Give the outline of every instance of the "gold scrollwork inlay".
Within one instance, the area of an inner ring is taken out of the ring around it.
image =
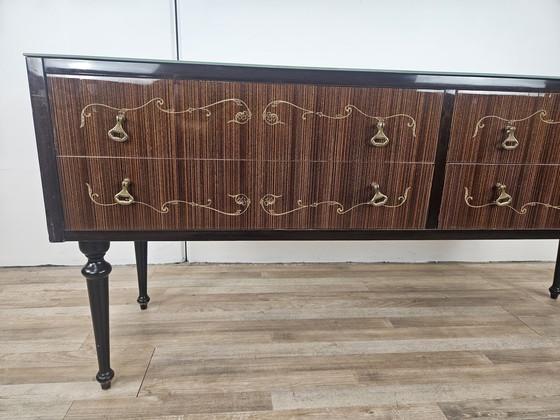
[[[502,207],[506,207],[512,210],[518,214],[523,215],[527,213],[529,207],[533,207],[540,206],[557,210],[560,210],[560,205],[554,205],[546,203],[538,202],[530,202],[525,204],[521,206],[519,210],[511,205],[512,199],[511,195],[506,192],[506,186],[500,183],[495,185],[500,194],[497,199],[488,203],[480,205],[476,205],[472,204],[473,200],[474,200],[472,196],[470,196],[469,191],[467,187],[465,187],[465,193],[464,198],[465,202],[469,207],[478,209],[487,207],[492,206]]]
[[[171,200],[164,203],[158,208],[143,202],[135,200],[128,190],[128,188],[131,182],[128,178],[122,181],[122,190],[114,196],[114,202],[108,203],[98,202],[99,194],[95,193],[90,185],[86,183],[88,190],[89,196],[92,202],[99,206],[107,207],[119,205],[126,205],[137,204],[145,206],[161,214],[167,214],[170,210],[170,205],[186,204],[192,207],[196,207],[206,209],[221,214],[229,216],[239,216],[246,212],[252,201],[244,194],[236,194],[234,195],[228,194],[228,196],[234,199],[235,203],[242,207],[234,212],[226,212],[212,207],[212,200],[208,199],[206,204],[202,204],[190,201],[176,200]]]
[[[282,104],[290,106],[299,110],[302,112],[301,116],[302,120],[306,120],[308,115],[314,115],[323,118],[335,120],[340,120],[348,118],[354,111],[367,118],[376,120],[379,123],[383,123],[387,120],[400,117],[408,118],[410,120],[406,125],[411,128],[413,136],[416,137],[416,122],[414,118],[407,114],[397,114],[384,117],[370,115],[364,112],[354,105],[349,104],[344,107],[344,114],[329,115],[319,111],[310,110],[284,100],[274,100],[267,105],[264,110],[262,116],[263,120],[269,125],[286,124],[279,116],[277,112],[277,107]]]
[[[560,124],[560,121],[555,121],[551,119],[544,119],[548,114],[547,110],[541,109],[528,116],[524,118],[518,119],[509,119],[505,118],[495,115],[488,115],[481,118],[476,124],[474,133],[472,137],[476,137],[481,129],[485,127],[484,121],[487,119],[497,119],[506,122],[508,131],[508,135],[512,131],[511,128],[514,127],[515,123],[522,122],[530,119],[538,115],[541,122],[553,125]]]
[[[402,206],[406,201],[411,187],[407,187],[403,195],[398,197],[397,200],[398,204],[392,205],[387,204],[388,198],[386,195],[380,192],[379,184],[373,182],[371,185],[375,193],[373,198],[366,202],[356,204],[346,209],[342,203],[330,200],[308,204],[304,204],[303,200],[297,200],[298,207],[282,212],[277,212],[270,207],[275,205],[277,199],[281,198],[281,195],[267,194],[260,199],[261,208],[268,214],[272,216],[282,216],[309,208],[315,208],[323,205],[336,207],[336,212],[341,215],[345,214],[361,206],[368,206],[394,208]]]
[[[151,104],[155,104],[156,108],[162,112],[175,115],[188,113],[190,114],[199,111],[205,112],[208,118],[212,115],[210,108],[229,102],[233,102],[238,106],[245,108],[235,114],[234,118],[227,121],[229,123],[246,124],[252,118],[252,114],[248,106],[243,100],[236,98],[231,98],[225,99],[200,107],[190,107],[184,110],[178,111],[171,108],[168,109],[163,107],[165,101],[158,97],[150,100],[140,106],[132,108],[120,108],[101,103],[92,103],[87,105],[82,109],[80,117],[80,129],[85,126],[86,119],[93,115],[87,110],[92,107],[102,107],[117,111],[117,124],[107,133],[110,139],[118,142],[122,142],[128,140],[128,135],[122,126],[127,112],[139,110],[146,107]]]

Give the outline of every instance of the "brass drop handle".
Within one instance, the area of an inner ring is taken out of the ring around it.
[[[506,185],[504,185],[500,183],[499,182],[496,186],[500,193],[498,197],[495,201],[494,203],[498,206],[506,206],[510,204],[511,204],[512,198],[509,194],[506,193]]]
[[[374,182],[371,185],[374,190],[375,193],[373,198],[369,201],[369,204],[378,207],[382,206],[386,204],[388,200],[387,196],[380,192],[380,185]]]
[[[131,183],[130,179],[126,178],[122,181],[122,187],[121,191],[117,193],[114,197],[116,203],[122,205],[130,205],[130,204],[134,203],[134,197],[129,193],[128,188],[129,184]]]
[[[384,127],[385,125],[384,121],[379,121],[377,124],[377,132],[370,140],[370,142],[373,146],[378,147],[382,147],[386,146],[389,142],[389,138],[385,135],[384,131]]]
[[[519,142],[515,137],[514,132],[515,134],[516,127],[512,126],[513,125],[508,125],[506,128],[506,132],[508,136],[502,143],[502,147],[506,150],[512,150],[518,147],[519,143]]]
[[[112,140],[118,142],[124,142],[128,139],[128,135],[124,129],[122,124],[125,120],[125,115],[121,111],[116,117],[116,124],[113,128],[108,131],[108,137]]]

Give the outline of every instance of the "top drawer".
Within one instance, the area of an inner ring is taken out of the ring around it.
[[[304,85],[274,85],[268,94],[267,101],[258,107],[264,121],[263,133],[267,141],[268,155],[271,159],[292,160],[388,162],[401,163],[413,162],[422,163],[434,162],[443,102],[443,91],[425,91],[410,89],[335,87]]]
[[[54,125],[55,140],[58,156],[181,158],[223,158],[240,159],[242,155],[250,160],[258,155],[256,137],[249,132],[256,129],[250,123],[255,117],[247,102],[249,94],[244,84],[165,79],[55,76],[49,75],[48,80],[49,96]]]
[[[276,84],[163,79],[62,76],[48,76],[49,91],[58,156],[152,157],[163,158],[311,161],[433,162],[435,155],[444,92],[407,89],[336,87],[296,84]]]
[[[448,162],[493,163],[560,163],[560,94],[504,92],[477,92],[459,91],[456,97],[448,156]]]

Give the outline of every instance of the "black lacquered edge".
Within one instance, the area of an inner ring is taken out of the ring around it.
[[[355,70],[320,69],[217,64],[161,61],[153,61],[83,58],[44,57],[45,72],[51,74],[129,77],[174,78],[272,83],[306,83],[322,85],[390,87],[397,88],[440,89],[465,89],[560,92],[560,79],[536,77],[517,77],[511,76],[446,74]]]
[[[44,73],[42,59],[37,57],[26,57],[31,101],[41,176],[49,237],[51,242],[59,242],[64,240],[64,224],[61,197],[59,186],[57,163],[54,138],[48,96],[46,80]]]
[[[440,212],[446,167],[446,163],[448,148],[451,134],[451,127],[456,91],[452,90],[446,90],[444,96],[438,137],[438,141],[430,194],[427,219],[426,228],[433,229],[437,227]]]
[[[150,231],[66,231],[65,240],[94,241],[171,241],[175,240],[202,241],[253,241],[272,240],[276,241],[289,240],[397,240],[451,240],[458,239],[469,240],[492,239],[560,239],[560,230],[440,230],[436,229],[428,230],[405,230],[228,230],[202,230],[190,231],[186,230]]]

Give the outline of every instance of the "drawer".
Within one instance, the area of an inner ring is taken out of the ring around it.
[[[58,156],[150,157],[169,158],[203,158],[260,159],[265,146],[256,140],[254,123],[257,116],[246,101],[252,95],[248,90],[250,84],[213,82],[189,80],[152,79],[146,78],[72,77],[66,76],[48,76],[49,95]]]
[[[259,211],[263,211],[269,216],[264,219],[266,228],[279,229],[418,229],[425,228],[433,169],[433,164],[386,164],[337,162],[333,163],[319,162],[306,163],[296,162],[267,162],[264,167],[266,174],[266,186],[259,195]]]
[[[274,160],[359,161],[374,162],[434,162],[443,101],[443,91],[425,91],[410,89],[366,88],[275,85],[269,95],[268,103],[264,106],[265,136],[267,143],[267,158]]]
[[[447,164],[445,182],[440,215],[440,227],[444,229],[538,229],[545,228],[560,229],[560,166],[554,165],[492,165],[470,164]]]
[[[58,161],[65,226],[66,230],[164,230],[187,229],[247,229],[256,228],[259,222],[255,218],[253,212],[256,189],[254,181],[262,171],[254,161],[235,162],[231,161],[194,161],[171,159],[74,158],[59,157]]]
[[[58,157],[65,224],[66,230],[150,230],[209,229],[377,229],[423,228],[425,224],[433,166],[428,164],[386,164],[313,162],[309,163],[293,162],[155,159],[85,158]]]
[[[560,164],[560,94],[542,93],[496,92],[474,92],[458,91],[455,103],[448,156],[448,162],[497,163],[541,163]]]
[[[58,156],[156,157],[163,158],[323,161],[408,162],[434,162],[444,92],[407,89],[332,87],[309,85],[252,83],[187,80],[48,76],[49,91]]]

